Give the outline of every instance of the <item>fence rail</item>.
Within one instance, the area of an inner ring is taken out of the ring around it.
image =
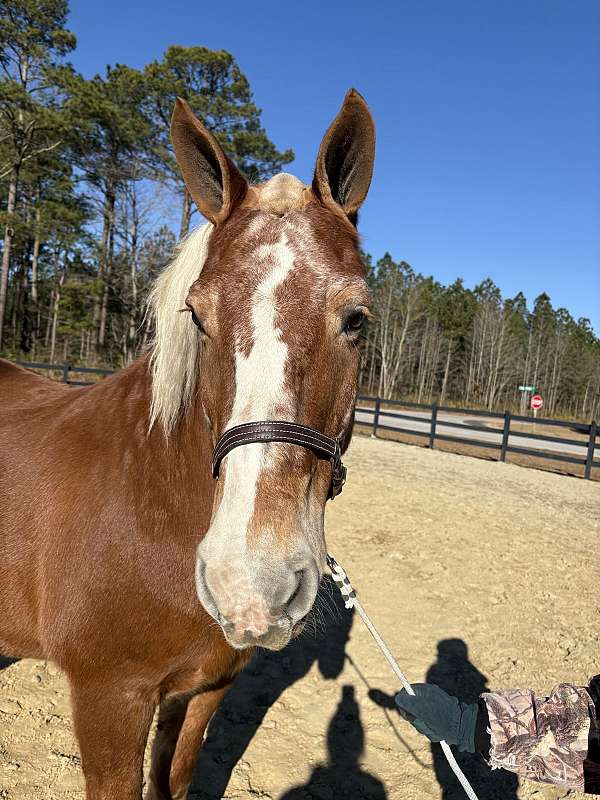
[[[372,402],[371,406],[357,405],[355,412],[356,423],[371,427],[372,435],[377,436],[379,429],[427,439],[430,448],[434,448],[436,440],[452,442],[496,450],[501,461],[506,461],[507,454],[512,453],[574,464],[583,466],[585,479],[591,479],[593,468],[600,468],[600,459],[597,452],[598,426],[594,420],[589,424],[545,418],[536,418],[513,414],[508,411],[494,412],[386,399],[378,397],[360,395],[357,403]],[[518,430],[514,430],[511,425],[516,422],[567,428],[576,433],[585,435],[586,439],[576,439]],[[549,447],[544,450],[526,446],[526,444],[547,443]],[[481,418],[496,420],[500,423],[496,427],[486,425]],[[473,436],[451,434],[452,429],[467,433],[472,432]],[[456,415],[475,418],[473,422],[456,419]],[[512,438],[523,439],[523,446],[514,443]],[[407,427],[410,422],[417,423],[418,427]],[[399,408],[408,409],[408,413],[403,413]],[[420,414],[413,413],[413,409],[421,410]]]
[[[499,460],[506,461],[507,454],[512,453],[584,466],[584,477],[590,480],[593,468],[600,468],[600,460],[597,456],[598,425],[595,420],[589,424],[545,418],[535,418],[504,412],[494,412],[386,399],[379,397],[360,395],[357,402],[370,402],[372,406],[356,406],[355,413],[357,423],[370,426],[375,437],[380,429],[428,439],[429,448],[434,448],[436,440],[453,442],[499,451]],[[94,374],[104,376],[112,374],[113,370],[58,364],[18,361],[17,364],[30,369],[40,369],[59,373],[63,382],[77,386],[90,385],[90,382],[69,379],[71,374]],[[523,422],[532,424],[567,428],[588,438],[580,440],[511,429],[512,422]],[[479,422],[470,423],[463,420],[449,419],[439,414],[491,419],[500,421],[500,427],[489,427]],[[512,437],[524,440],[525,445],[529,442],[547,443],[551,449],[543,450],[511,443]],[[440,432],[440,428],[471,432],[474,436],[456,435]],[[389,410],[390,408],[419,409],[420,414]],[[421,428],[400,426],[400,421],[417,423]],[[372,415],[372,420],[359,419],[361,415]],[[495,436],[499,441],[489,441]]]
[[[58,372],[61,376],[61,381],[70,385],[79,386],[91,385],[91,382],[87,381],[70,380],[70,374],[97,374],[103,376],[111,375],[115,370],[75,366],[67,363],[61,364],[44,363],[24,361],[16,361],[15,363],[23,367],[34,370],[40,369],[52,372]]]

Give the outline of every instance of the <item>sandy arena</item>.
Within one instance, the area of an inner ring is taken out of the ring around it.
[[[600,529],[600,490],[595,482],[356,436],[348,455],[349,481],[343,494],[327,511],[328,547],[352,577],[364,604],[412,681],[431,680],[465,698],[474,698],[485,688],[531,687],[542,692],[561,680],[583,682],[600,671],[600,607],[598,554]],[[352,619],[326,586],[315,627],[280,654],[259,652],[212,722],[204,751],[200,758],[190,800],[269,798],[276,800],[385,800],[459,799],[463,792],[430,744],[384,705],[397,687],[393,675],[358,618]],[[52,664],[24,660],[0,669],[0,799],[5,800],[85,800],[65,680]],[[521,783],[506,773],[490,772],[473,756],[460,759],[481,800],[566,797],[567,791],[534,783]],[[369,698],[369,688],[380,690],[379,705]]]

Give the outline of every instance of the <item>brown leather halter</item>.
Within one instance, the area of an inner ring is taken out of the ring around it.
[[[218,440],[213,451],[212,472],[214,479],[218,478],[221,461],[230,451],[239,446],[251,443],[282,442],[289,443],[309,449],[321,460],[329,460],[332,468],[332,475],[327,499],[333,499],[341,492],[346,479],[347,471],[341,460],[341,451],[339,441],[309,427],[293,422],[267,420],[263,421],[245,423],[226,430]]]

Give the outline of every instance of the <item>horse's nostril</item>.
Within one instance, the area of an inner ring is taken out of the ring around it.
[[[286,606],[288,606],[292,603],[299,593],[301,589],[304,574],[304,570],[300,570],[295,573],[296,581],[296,586],[294,590],[290,596],[287,601]]]
[[[307,615],[311,608],[315,598],[320,578],[320,574],[317,566],[315,562],[310,562],[303,570],[298,570],[295,574],[297,581],[296,586],[289,598],[285,606],[285,614],[294,626],[299,622]]]
[[[275,620],[282,616],[287,616],[287,612],[290,606],[298,595],[302,588],[303,570],[300,570],[294,573],[295,583],[294,587],[291,592],[287,597],[280,595],[279,602],[269,608],[269,612],[272,619]]]
[[[202,557],[198,554],[196,565],[196,589],[198,597],[205,610],[216,620],[221,624],[221,615],[215,598],[208,584],[206,576],[206,563]]]

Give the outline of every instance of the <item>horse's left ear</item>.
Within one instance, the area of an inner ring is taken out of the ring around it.
[[[375,151],[375,126],[365,99],[354,89],[349,89],[339,113],[326,132],[319,150],[312,187],[314,192],[324,204],[336,213],[342,212],[355,225],[358,210],[366,197],[372,177]]]
[[[171,136],[177,160],[183,175],[188,191],[202,214],[211,222],[218,225],[226,220],[234,209],[243,199],[247,191],[248,183],[225,153],[217,139],[194,115],[188,103],[181,98],[177,98],[171,121]]]

